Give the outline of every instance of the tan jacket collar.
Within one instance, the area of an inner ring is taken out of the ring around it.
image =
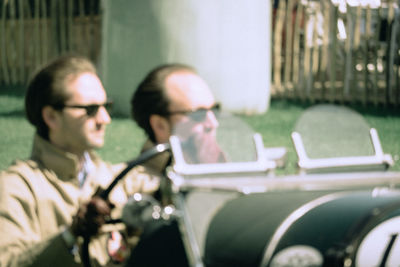
[[[32,151],[31,158],[34,160],[39,162],[48,169],[54,171],[58,177],[62,180],[66,180],[77,179],[78,174],[80,170],[80,166],[78,157],[74,154],[64,151],[56,147],[46,140],[42,138],[38,135],[35,135]],[[89,152],[90,156],[93,161],[98,160],[98,158],[93,152]]]

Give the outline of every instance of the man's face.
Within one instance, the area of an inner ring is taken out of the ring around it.
[[[56,145],[65,150],[79,155],[88,149],[99,148],[103,146],[104,142],[105,131],[106,125],[110,123],[111,119],[107,111],[104,106],[100,106],[97,111],[92,114],[87,114],[86,109],[75,106],[102,105],[107,102],[107,96],[100,80],[94,73],[85,73],[80,75],[76,78],[68,82],[67,86],[67,90],[71,97],[64,103],[65,107],[58,113],[58,127],[50,132],[50,140]]]
[[[188,72],[178,72],[169,76],[166,81],[167,94],[170,100],[169,113],[171,114],[169,118],[171,125],[171,134],[177,134],[183,144],[196,150],[198,159],[195,161],[204,162],[206,158],[208,161],[215,162],[221,152],[216,141],[216,130],[219,124],[215,114],[210,110],[215,104],[215,100],[211,91],[207,84],[198,75]],[[201,112],[203,116],[196,116]]]

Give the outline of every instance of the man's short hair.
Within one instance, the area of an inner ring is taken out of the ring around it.
[[[42,111],[45,106],[62,106],[71,97],[66,89],[69,82],[77,78],[80,74],[87,73],[91,73],[96,74],[96,68],[89,60],[83,57],[74,55],[67,55],[58,58],[52,61],[38,72],[29,83],[25,98],[25,110],[28,121],[36,128],[36,133],[48,141],[49,135],[49,129],[42,116]]]
[[[154,133],[149,122],[151,115],[155,114],[165,116],[168,114],[170,104],[170,100],[167,95],[166,90],[165,82],[168,76],[176,72],[185,71],[193,73],[197,73],[195,69],[187,65],[176,63],[167,64],[157,67],[150,72],[138,86],[131,100],[131,115],[136,122],[145,132],[151,141],[156,142]]]

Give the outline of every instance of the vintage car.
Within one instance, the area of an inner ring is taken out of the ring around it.
[[[215,132],[206,137],[215,140],[204,140],[187,133],[189,127],[177,126],[169,144],[162,144],[140,156],[131,166],[140,163],[165,150],[171,150],[172,164],[167,168],[164,186],[160,190],[160,194],[170,199],[167,206],[149,196],[136,195],[125,207],[122,219],[127,226],[144,228],[144,248],[132,250],[132,257],[143,254],[147,258],[158,258],[158,263],[150,264],[151,260],[142,265],[134,260],[128,262],[126,266],[156,266],[161,262],[163,266],[187,265],[192,266],[355,266],[363,267],[374,266],[398,266],[400,262],[400,172],[389,171],[393,161],[392,156],[383,153],[376,129],[370,129],[361,115],[348,108],[329,104],[321,104],[308,109],[299,118],[291,136],[298,158],[298,173],[290,175],[278,175],[275,170],[285,165],[286,148],[265,148],[261,137],[235,116],[225,113],[217,114],[219,125]],[[172,238],[157,238],[157,231],[168,228],[171,224],[176,226],[175,232],[182,240],[183,254],[165,255],[163,248],[174,246]],[[171,259],[180,255],[186,259],[182,261]]]

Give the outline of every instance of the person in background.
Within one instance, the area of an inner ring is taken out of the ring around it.
[[[87,59],[77,56],[68,55],[56,59],[40,70],[29,83],[25,98],[26,119],[36,128],[31,157],[26,160],[18,160],[0,174],[0,266],[82,266],[82,243],[84,237],[92,239],[89,246],[91,266],[122,266],[124,258],[130,252],[117,224],[110,227],[109,231],[102,228],[108,219],[118,214],[119,209],[133,193],[143,191],[154,191],[158,186],[158,181],[153,181],[151,177],[136,169],[131,172],[128,178],[115,187],[107,200],[102,199],[97,193],[109,185],[122,166],[113,166],[99,158],[93,150],[103,147],[106,127],[111,121],[108,111],[112,103],[107,99],[107,95],[92,63]]]
[[[190,153],[190,157],[184,157],[188,163],[201,163],[218,162],[224,159],[223,153],[216,142],[216,131],[219,125],[215,112],[219,111],[219,106],[206,82],[199,76],[194,68],[186,65],[174,63],[159,66],[149,72],[138,86],[131,99],[131,113],[133,118],[146,134],[148,139],[144,145],[142,151],[149,149],[158,144],[167,143],[172,134],[178,135],[183,149],[194,149],[197,153]],[[169,225],[161,228],[141,240],[133,252],[127,266],[188,266],[188,261],[178,227],[177,222],[173,222]],[[166,168],[171,162],[171,152],[164,152],[144,164],[148,173],[154,173],[162,177]]]

